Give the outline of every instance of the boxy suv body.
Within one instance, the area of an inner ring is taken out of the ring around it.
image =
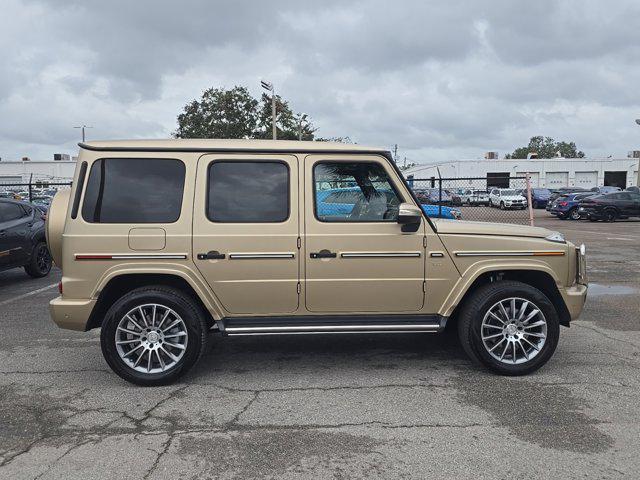
[[[499,373],[517,375],[536,370],[550,358],[556,348],[560,327],[579,315],[587,293],[584,248],[577,248],[557,234],[542,228],[427,218],[387,151],[337,143],[229,140],[172,140],[164,141],[97,142],[82,144],[72,191],[55,195],[49,215],[47,232],[54,260],[62,269],[61,295],[50,303],[52,317],[59,327],[80,330],[101,327],[102,352],[112,369],[127,380],[147,386],[173,381],[194,364],[204,350],[211,329],[226,335],[261,335],[318,333],[352,333],[441,332],[454,319],[464,349],[470,357]],[[318,206],[324,191],[348,188],[351,208],[328,212]]]

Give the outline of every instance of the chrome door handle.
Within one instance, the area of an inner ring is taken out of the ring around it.
[[[213,250],[206,253],[201,253],[197,254],[197,258],[200,260],[224,259],[227,256],[223,253],[219,253],[218,251]]]
[[[314,252],[310,253],[310,258],[336,258],[337,254],[326,249],[324,249],[318,252]]]

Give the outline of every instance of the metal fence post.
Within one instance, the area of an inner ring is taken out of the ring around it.
[[[533,210],[531,196],[531,192],[530,177],[529,172],[526,172],[526,182],[527,196],[527,200],[529,216],[529,220],[530,226],[534,226]]]
[[[31,173],[30,176],[28,190],[29,188],[29,202],[32,202],[32,196],[33,198],[32,191],[32,181],[33,173]]]
[[[442,218],[442,179],[441,177],[438,179],[439,183],[439,190],[438,213],[439,211],[438,216],[440,218]]]

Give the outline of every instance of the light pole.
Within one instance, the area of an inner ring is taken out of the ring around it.
[[[305,121],[307,117],[307,114],[305,113],[301,113],[299,117],[298,132],[298,140],[301,141],[302,139],[302,125],[303,121]]]
[[[638,160],[638,168],[636,182],[636,186],[640,186],[640,157]],[[637,119],[635,120],[636,124],[640,125],[640,119]]]
[[[273,140],[277,139],[276,115],[276,96],[274,87],[272,83],[261,80],[261,84],[262,88],[266,90],[271,92],[272,96],[272,130]]]
[[[94,127],[90,126],[83,125],[81,126],[75,126],[72,128],[77,129],[81,129],[82,133],[82,141],[84,144],[85,140],[85,129],[92,128]]]

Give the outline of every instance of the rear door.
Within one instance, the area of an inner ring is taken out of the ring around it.
[[[416,231],[404,231],[397,221],[398,205],[402,202],[413,202],[404,185],[400,184],[391,166],[382,157],[359,155],[310,155],[305,158],[304,174],[305,298],[307,311],[324,313],[338,312],[358,314],[367,312],[386,313],[413,312],[421,309],[424,302],[424,220]],[[328,189],[345,200],[340,205],[350,204],[347,210],[330,212],[318,201]]]
[[[223,155],[203,155],[198,162],[193,218],[193,254],[197,267],[224,308],[231,315],[260,315],[293,313],[298,309],[299,283],[299,249],[298,160],[294,155],[239,155],[235,154]]]

